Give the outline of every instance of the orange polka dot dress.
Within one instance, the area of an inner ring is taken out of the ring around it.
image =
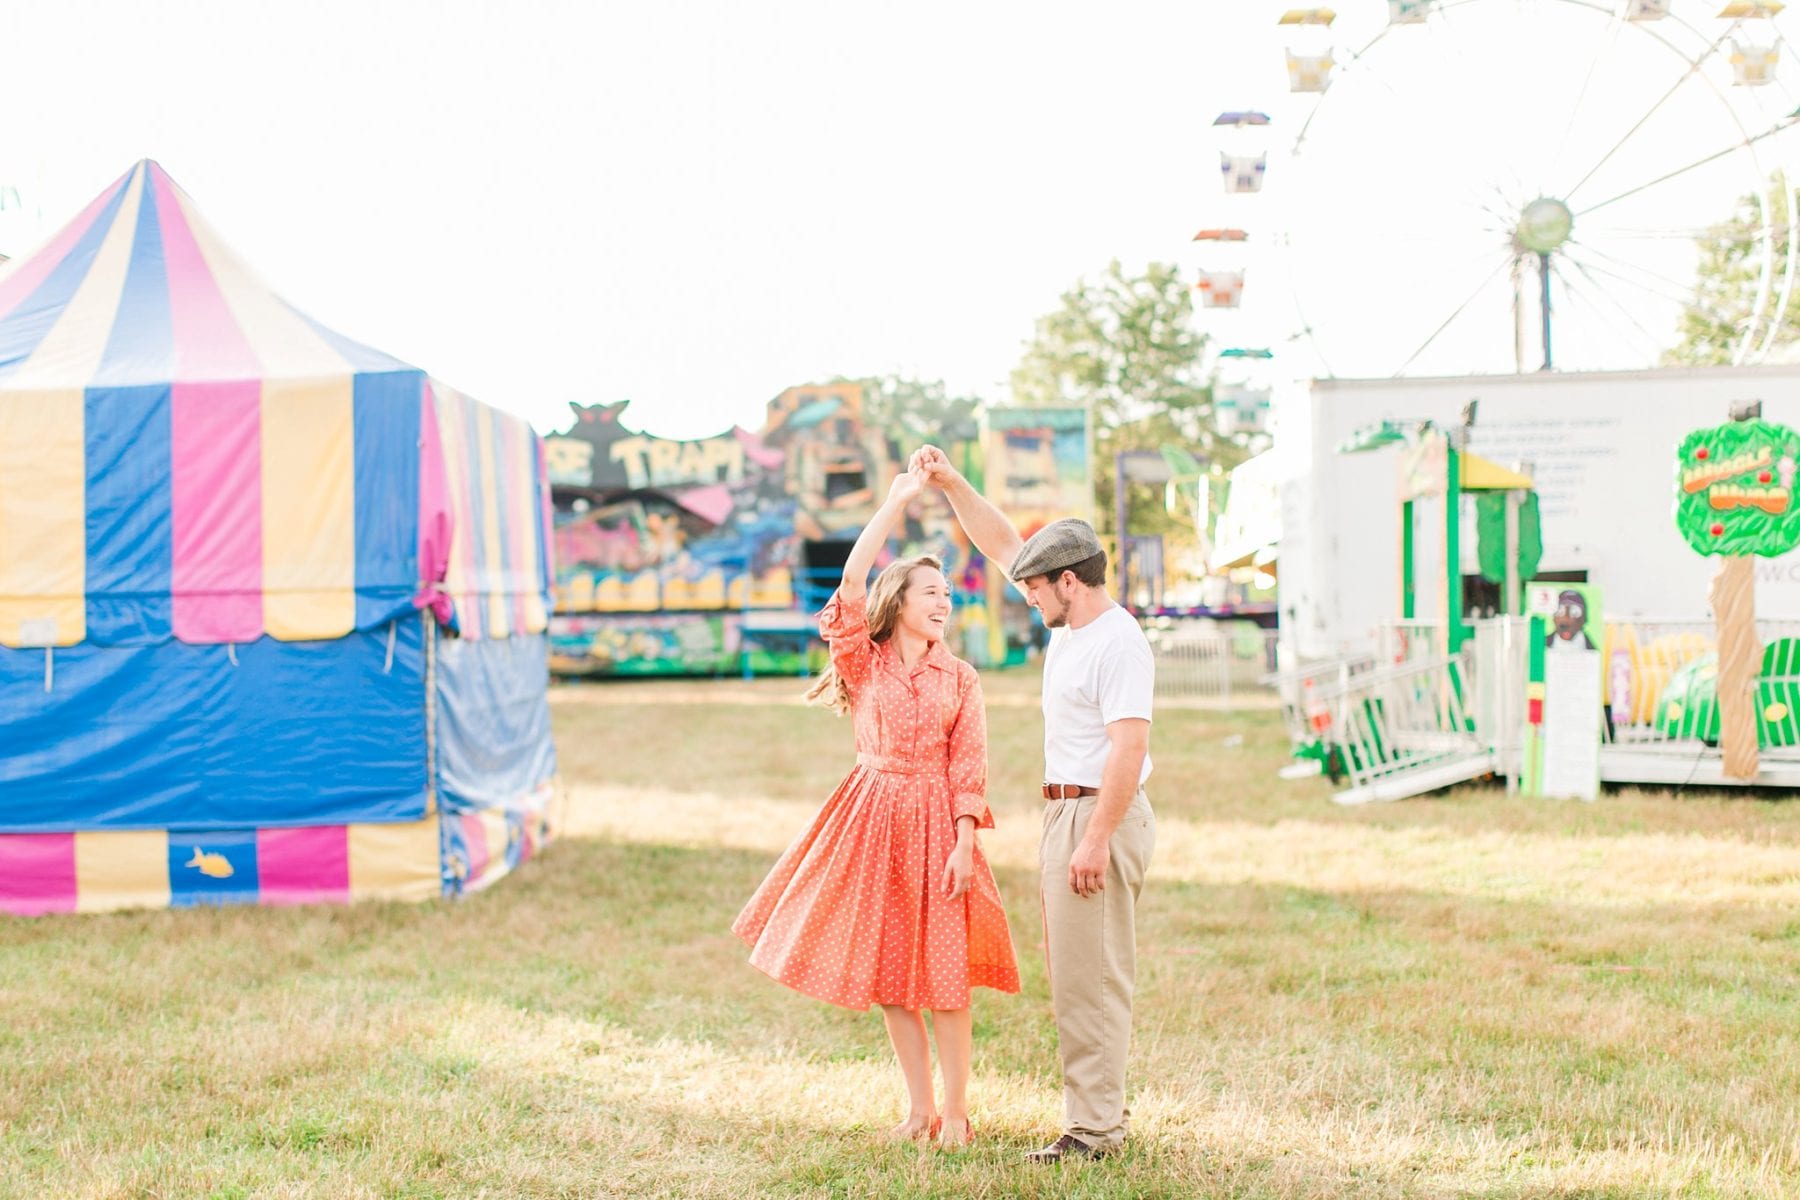
[[[820,615],[820,629],[851,698],[858,763],[772,869],[731,927],[752,947],[750,962],[779,982],[817,999],[860,1010],[876,1004],[947,1010],[967,1008],[974,986],[1015,993],[1020,984],[1011,937],[992,872],[979,847],[974,852],[974,879],[962,898],[944,897],[941,883],[960,815],[974,816],[982,829],[994,826],[986,801],[986,719],[978,674],[937,642],[911,669],[902,664],[897,650],[870,641],[864,600],[834,596]]]

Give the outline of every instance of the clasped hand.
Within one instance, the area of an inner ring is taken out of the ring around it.
[[[958,476],[945,452],[936,446],[927,444],[915,451],[908,462],[908,471],[919,472],[926,481],[935,486],[942,488],[947,486]]]

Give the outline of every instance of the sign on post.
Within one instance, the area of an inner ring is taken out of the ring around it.
[[[1526,609],[1530,619],[1525,770],[1522,789],[1528,795],[1594,800],[1598,792],[1603,708],[1602,620],[1599,588],[1588,584],[1536,581],[1529,585]]]
[[[1717,697],[1725,777],[1752,781],[1760,769],[1755,695],[1762,651],[1755,632],[1753,556],[1776,557],[1800,546],[1800,515],[1793,503],[1793,489],[1800,456],[1800,435],[1790,428],[1753,417],[1690,433],[1678,447],[1675,517],[1678,530],[1692,549],[1721,559],[1709,596],[1718,630]]]

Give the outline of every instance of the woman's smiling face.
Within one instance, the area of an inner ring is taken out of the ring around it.
[[[950,587],[943,573],[935,568],[922,565],[910,571],[904,593],[899,618],[899,625],[915,635],[930,641],[942,641],[951,611]]]

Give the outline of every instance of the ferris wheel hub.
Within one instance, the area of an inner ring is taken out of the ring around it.
[[[1522,249],[1539,254],[1549,254],[1561,248],[1570,238],[1574,222],[1573,214],[1567,204],[1561,200],[1548,197],[1540,197],[1528,203],[1524,208],[1515,231],[1515,239]]]

